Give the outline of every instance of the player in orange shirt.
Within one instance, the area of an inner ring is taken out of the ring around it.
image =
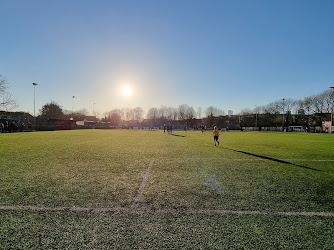
[[[215,146],[216,146],[216,141],[218,144],[219,146],[219,140],[218,142],[219,136],[219,129],[218,131],[216,125],[213,130],[213,134]]]

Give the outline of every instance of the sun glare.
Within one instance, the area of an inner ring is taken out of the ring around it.
[[[123,96],[127,96],[131,95],[132,91],[131,87],[127,86],[125,86],[122,88],[122,92]]]

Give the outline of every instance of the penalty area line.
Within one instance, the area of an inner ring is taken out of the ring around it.
[[[109,207],[104,208],[84,207],[50,207],[28,206],[0,206],[0,211],[38,211],[55,212],[60,211],[83,212],[94,212],[98,213],[109,212],[121,213],[148,214],[185,214],[198,215],[202,214],[213,215],[251,215],[274,216],[283,216],[287,217],[291,216],[312,217],[310,216],[327,217],[334,217],[334,212],[297,212],[289,211],[291,212],[260,211],[252,210],[254,211],[240,210],[205,210],[201,209],[197,210],[193,209],[185,209],[180,210],[176,209],[137,209],[122,207]]]

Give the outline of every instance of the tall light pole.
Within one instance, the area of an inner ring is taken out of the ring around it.
[[[35,87],[39,84],[37,83],[32,83],[34,87],[34,122],[35,124],[34,125],[36,126],[36,122],[35,109]]]
[[[332,101],[331,114],[331,122],[330,129],[330,133],[332,133],[333,121],[333,106],[334,100],[331,100]],[[334,86],[331,86],[330,88],[332,91],[331,95],[332,99],[333,99],[334,95],[333,91],[334,93]]]
[[[284,103],[285,99],[283,97],[282,102],[283,100],[282,105],[283,112],[282,123],[282,132],[284,132]]]
[[[255,110],[256,114],[255,112],[256,117],[254,118],[256,118],[255,121],[255,130],[257,126],[257,109],[256,111],[257,105],[255,105]]]
[[[73,115],[73,101],[75,97],[76,96],[72,96],[72,117]]]

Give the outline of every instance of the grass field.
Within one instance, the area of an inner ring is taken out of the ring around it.
[[[214,147],[211,132],[190,131],[186,132],[176,131],[174,136],[157,131],[104,130],[77,130],[69,131],[0,134],[0,249],[40,248],[121,249],[136,248],[147,249],[167,248],[262,249],[298,248],[309,249],[334,249],[334,136],[326,134],[245,132],[226,132],[221,134],[219,146]],[[224,193],[220,194],[203,182],[214,173]]]

